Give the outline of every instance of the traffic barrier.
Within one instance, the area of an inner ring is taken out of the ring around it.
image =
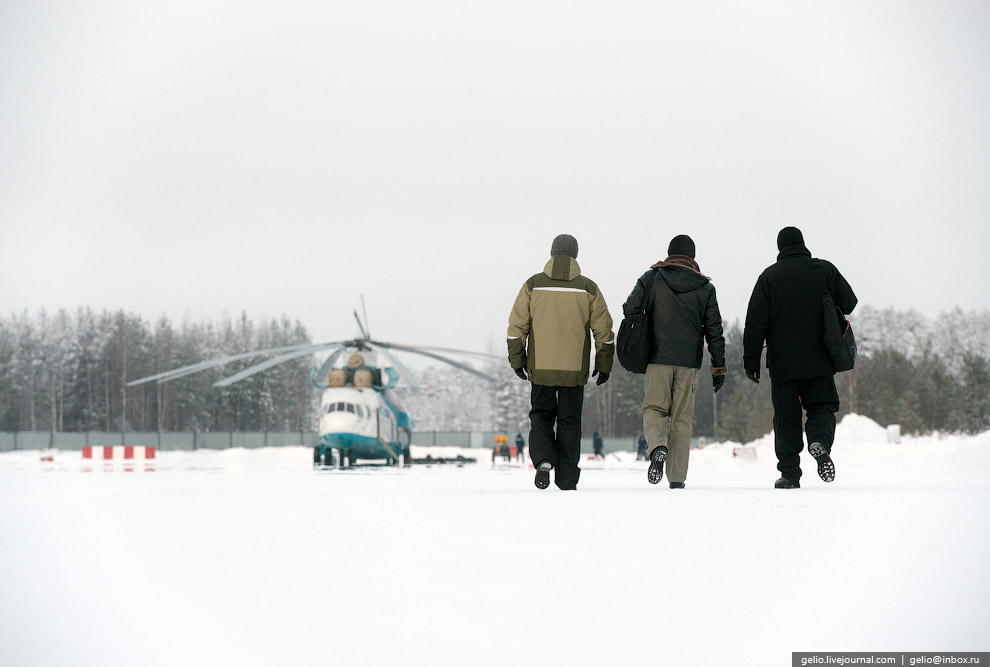
[[[133,472],[137,470],[151,472],[155,470],[156,448],[152,446],[86,446],[81,450],[84,461],[82,472],[93,472],[97,470]],[[102,468],[97,467],[97,462],[102,463]]]
[[[153,446],[125,446],[117,445],[115,446],[84,446],[82,449],[82,458],[86,459],[119,460],[151,460],[156,458],[156,448]]]

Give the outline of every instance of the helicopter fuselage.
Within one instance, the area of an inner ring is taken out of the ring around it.
[[[320,445],[325,450],[336,450],[351,461],[384,459],[392,461],[408,449],[408,417],[386,399],[383,393],[372,388],[344,387],[329,387],[323,391],[319,411],[319,423]]]

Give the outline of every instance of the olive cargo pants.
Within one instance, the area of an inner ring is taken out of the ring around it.
[[[659,446],[666,445],[669,451],[665,465],[668,482],[685,482],[687,474],[699,369],[650,363],[646,372],[645,393],[643,405],[644,432],[648,443],[650,454]]]

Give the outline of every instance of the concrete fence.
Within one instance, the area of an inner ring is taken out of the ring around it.
[[[120,432],[46,432],[0,432],[0,452],[20,450],[39,450],[51,448],[66,450],[80,450],[85,446],[108,446],[125,444],[131,446],[153,446],[163,451],[178,450],[275,447],[282,446],[297,446],[312,447],[318,444],[318,434],[314,432],[162,432],[127,432],[122,440]],[[412,444],[419,446],[493,448],[496,432],[474,431],[444,432],[439,430],[412,433]],[[611,451],[636,451],[635,438],[604,438],[604,446]],[[593,450],[591,437],[582,438],[582,452],[589,453]],[[506,433],[510,445],[514,444],[515,433]],[[523,434],[528,444],[528,432]]]

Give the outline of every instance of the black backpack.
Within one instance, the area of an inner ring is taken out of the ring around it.
[[[650,314],[653,304],[657,274],[658,269],[654,269],[650,283],[646,287],[648,293],[646,306],[623,318],[618,333],[616,343],[616,354],[621,365],[631,373],[640,374],[645,374],[650,361],[652,339],[650,323],[651,319]]]

